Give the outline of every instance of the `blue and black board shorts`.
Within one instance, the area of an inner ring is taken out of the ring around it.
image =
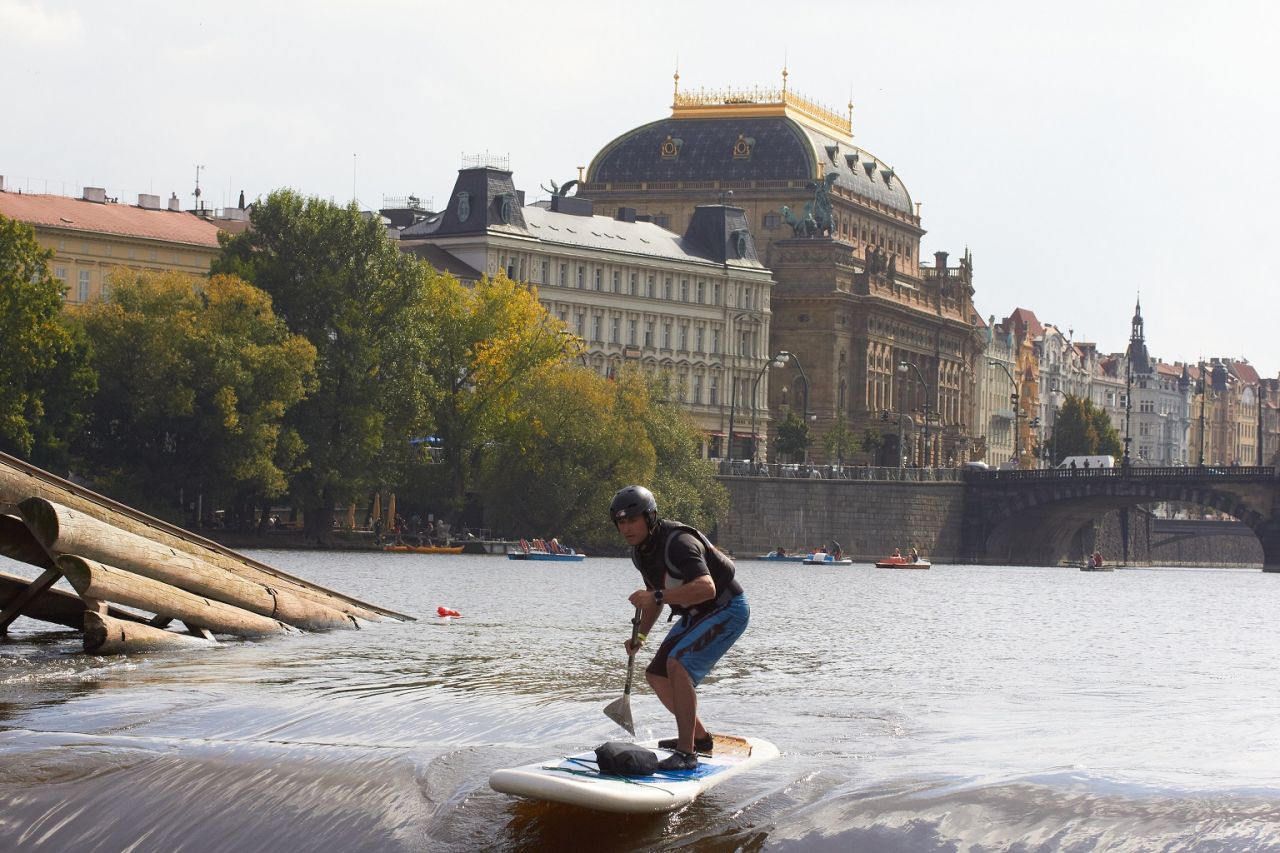
[[[746,629],[750,616],[750,608],[745,594],[738,594],[723,606],[695,619],[685,615],[667,634],[646,671],[661,677],[667,677],[667,660],[672,659],[678,661],[690,675],[694,685],[699,684]]]

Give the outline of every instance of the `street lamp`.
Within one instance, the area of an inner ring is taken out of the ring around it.
[[[731,395],[731,407],[729,425],[729,431],[727,443],[727,455],[732,463],[733,434],[736,412],[736,402],[739,382],[735,371],[741,354],[742,344],[741,338],[739,334],[737,345],[733,354],[733,366],[731,373],[732,390]],[[749,312],[742,312],[733,317],[729,324],[736,333],[738,320],[751,316]]]
[[[1051,454],[1050,459],[1052,467],[1057,464],[1056,445],[1056,439],[1058,412],[1058,405],[1054,402],[1056,394],[1059,397],[1064,396],[1064,392],[1057,387],[1053,387],[1050,392],[1050,403],[1053,413],[1051,420]]]
[[[782,350],[774,358],[781,360],[784,356],[794,362],[797,369],[804,384],[804,391],[803,420],[806,430],[806,437],[810,418],[809,411],[809,398],[810,388],[807,376],[798,358],[795,354],[788,351]],[[808,448],[806,443],[803,462],[807,464],[807,458]]]
[[[756,422],[758,406],[758,385],[769,367],[782,367],[792,355],[786,351],[781,351],[776,354],[760,368],[753,383],[752,396],[752,462],[758,461],[758,436]]]
[[[992,360],[988,362],[989,367],[998,366],[1005,372],[1011,384],[1012,391],[1011,398],[1014,416],[1013,422],[1014,438],[1014,460],[1015,466],[1020,468],[1020,441],[1018,420],[1019,416],[1019,393],[1017,383],[1007,365],[1002,362]]]
[[[925,391],[923,427],[922,432],[922,459],[923,467],[931,467],[932,455],[929,440],[930,399],[932,392],[924,376],[917,365],[903,359],[897,366],[898,373],[906,374],[909,369],[914,371]]]

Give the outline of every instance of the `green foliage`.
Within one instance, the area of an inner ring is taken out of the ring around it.
[[[842,413],[837,415],[835,422],[823,437],[823,445],[827,453],[828,459],[835,459],[837,463],[842,465],[846,459],[859,450],[861,446],[858,435],[850,428]]]
[[[794,459],[798,459],[803,456],[810,444],[809,426],[793,411],[789,411],[785,419],[778,426],[775,442],[775,448],[780,453],[785,454]]]
[[[1122,454],[1122,442],[1106,411],[1093,404],[1089,399],[1067,394],[1057,415],[1051,445],[1056,453],[1053,464],[1057,464],[1067,456],[1094,455],[1112,455],[1118,457]]]
[[[873,455],[877,453],[884,444],[884,436],[879,430],[872,428],[867,428],[864,431],[861,441],[862,447]]]
[[[214,276],[196,288],[191,277],[176,273],[142,273],[129,277],[117,272],[111,301],[84,307],[75,315],[93,344],[94,362],[101,378],[86,436],[77,449],[90,470],[114,495],[156,508],[202,491],[209,506],[232,504],[257,495],[274,496],[284,493],[287,475],[302,445],[283,422],[287,411],[304,396],[311,378],[316,351],[305,339],[288,334],[265,293],[232,276]]]
[[[543,370],[566,359],[561,325],[548,316],[535,291],[501,276],[467,287],[448,275],[431,273],[424,288],[426,313],[414,321],[421,329],[416,357],[422,371],[419,392],[434,432],[442,441],[442,459],[451,477],[452,510],[456,518],[462,509],[484,449],[513,421],[522,416],[517,403],[524,384],[541,375]]]
[[[518,416],[507,420],[499,429],[483,465],[481,479],[488,523],[517,537],[559,537],[563,542],[586,546],[601,544],[605,530],[606,508],[617,482],[646,482],[652,478],[655,465],[653,449],[638,433],[619,400],[612,382],[574,363],[550,367],[522,386],[513,405]]]
[[[308,533],[327,537],[335,504],[347,504],[380,485],[401,479],[412,452],[406,438],[424,434],[429,427],[424,354],[430,350],[433,329],[428,294],[429,269],[388,241],[380,221],[363,216],[354,204],[344,207],[315,198],[306,199],[291,190],[278,190],[253,207],[251,230],[227,239],[213,271],[238,274],[268,293],[290,331],[305,337],[317,350],[315,391],[287,413],[286,424],[299,435],[304,454],[289,489],[304,508]]]
[[[41,466],[67,470],[67,441],[81,429],[84,403],[96,380],[87,363],[88,353],[84,339],[68,329],[62,318],[64,288],[50,273],[47,265],[53,254],[40,248],[32,227],[0,216],[0,450],[28,459]]]

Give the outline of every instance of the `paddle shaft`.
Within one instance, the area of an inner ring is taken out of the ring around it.
[[[627,674],[624,690],[624,696],[629,696],[631,691],[636,653],[638,651],[635,647],[639,634],[639,626],[642,612],[641,608],[637,607],[632,622],[631,644],[632,649],[629,659]]]

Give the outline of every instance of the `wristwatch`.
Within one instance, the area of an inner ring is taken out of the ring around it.
[[[654,591],[654,600],[657,605],[662,605],[664,601],[664,592],[661,588]]]

